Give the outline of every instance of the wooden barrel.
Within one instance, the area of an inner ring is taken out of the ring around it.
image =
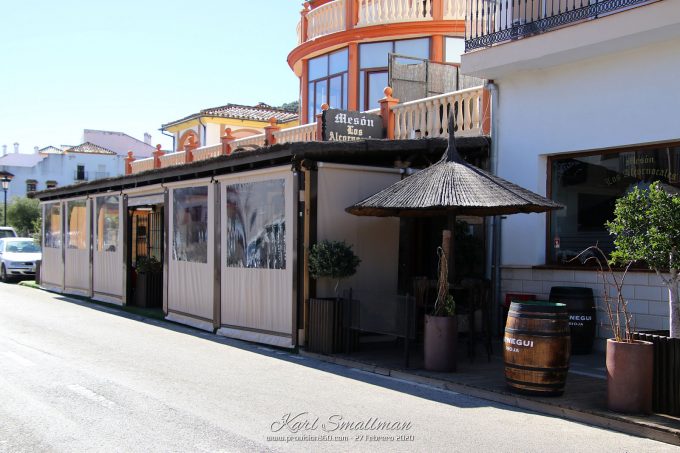
[[[596,314],[596,310],[592,288],[578,287],[555,286],[551,288],[549,299],[552,302],[564,303],[566,305],[570,320],[570,327],[572,354],[587,354],[591,353],[595,336],[597,323]]]
[[[544,396],[561,395],[564,390],[570,360],[570,333],[568,312],[565,304],[542,301],[513,301],[510,306],[504,337],[504,354],[506,382],[513,391]]]

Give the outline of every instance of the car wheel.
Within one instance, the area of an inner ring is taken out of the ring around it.
[[[0,281],[5,282],[5,283],[8,282],[8,276],[6,270],[5,265],[3,264],[0,269]]]

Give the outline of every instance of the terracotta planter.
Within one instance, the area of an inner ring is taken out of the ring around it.
[[[652,386],[653,380],[654,350],[652,342],[636,341],[632,343],[620,342],[608,338],[606,350],[607,384],[607,401],[609,409],[617,412],[628,413],[639,413],[648,414],[652,412]]]
[[[433,316],[425,315],[424,342],[424,361],[425,369],[433,371],[456,371],[456,352],[458,328],[457,317]]]

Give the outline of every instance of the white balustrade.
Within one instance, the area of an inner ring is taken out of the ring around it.
[[[297,40],[298,44],[302,44],[302,21],[299,21],[297,25],[296,30],[298,41]]]
[[[466,20],[466,0],[442,0],[444,9],[443,11],[444,15],[444,19],[449,20]]]
[[[135,160],[130,163],[131,167],[131,173],[134,174],[154,169],[154,157],[148,158]]]
[[[258,134],[234,140],[231,144],[232,151],[241,148],[250,148],[250,149],[265,146],[265,134]]]
[[[430,97],[395,105],[393,110],[395,117],[395,126],[394,135],[395,139],[402,139],[426,137],[448,137],[448,125],[449,115],[454,115],[455,132],[457,136],[470,136],[481,135],[482,131],[483,107],[483,88],[478,87]]]
[[[196,148],[193,152],[193,160],[197,161],[209,159],[222,155],[222,143],[216,145],[212,145]]]
[[[296,142],[307,142],[316,140],[317,123],[311,123],[290,128],[281,129],[273,133],[277,144]]]
[[[335,0],[312,10],[307,14],[307,39],[310,40],[325,35],[345,30],[345,18],[346,14],[345,3],[346,0]]]
[[[161,169],[162,168],[184,164],[185,160],[185,151],[179,151],[181,152],[168,153],[160,156]]]
[[[359,17],[357,27],[385,24],[390,23],[432,20],[432,4],[433,0],[359,0]]]

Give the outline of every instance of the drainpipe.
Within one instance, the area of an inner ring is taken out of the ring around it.
[[[495,319],[497,325],[501,324],[499,308],[501,304],[501,224],[502,216],[493,216],[492,221],[491,230],[488,234],[487,239],[491,245],[487,250],[487,278],[491,278],[492,286],[492,305],[494,309],[491,316]],[[489,91],[491,99],[491,116],[490,149],[489,153],[490,157],[490,170],[492,174],[498,175],[498,163],[499,159],[498,140],[499,136],[498,125],[498,115],[499,93],[498,87],[492,80],[488,80],[485,84],[485,88]]]
[[[198,121],[200,126],[202,126],[202,133],[203,145],[201,145],[201,135],[199,132],[199,141],[198,146],[207,146],[207,137],[206,139],[207,131],[207,127],[206,125],[202,123],[201,118],[202,117],[198,116]]]
[[[171,134],[166,133],[164,129],[159,129],[163,135],[167,136],[171,138],[172,138],[172,144],[173,142],[172,148],[173,152],[176,151],[175,145],[176,147],[176,141],[175,134],[169,135]]]

